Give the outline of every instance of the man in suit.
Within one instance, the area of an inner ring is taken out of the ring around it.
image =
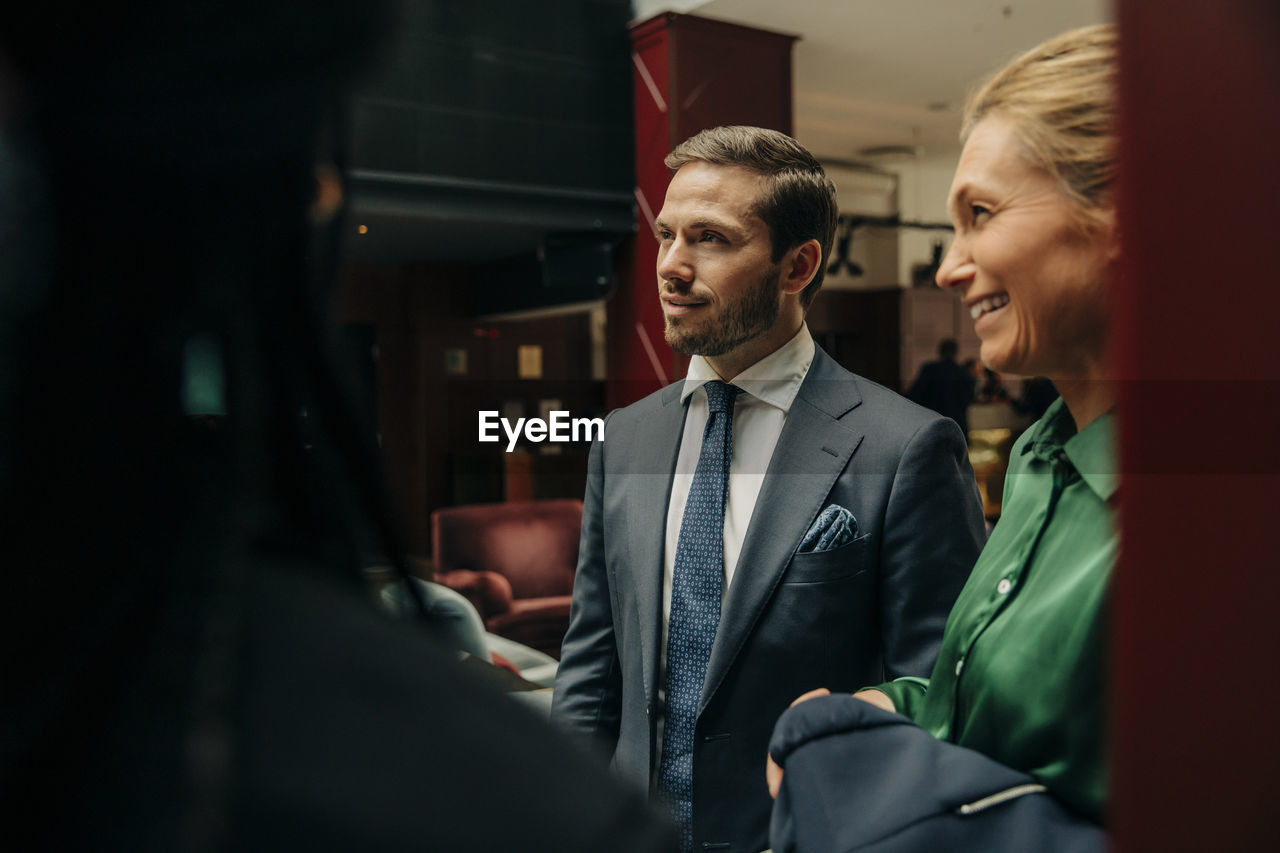
[[[772,725],[793,698],[818,685],[847,690],[901,675],[929,675],[951,604],[966,578],[984,539],[981,504],[957,425],[843,369],[814,345],[803,318],[820,285],[838,218],[835,191],[816,160],[787,135],[756,128],[730,127],[705,131],[677,147],[665,161],[675,172],[656,223],[660,242],[656,276],[669,345],[692,356],[687,378],[608,416],[604,440],[592,447],[571,618],[555,688],[553,720],[603,741],[618,775],[651,791],[683,829],[684,850],[758,851],[766,847],[771,803],[762,771]]]

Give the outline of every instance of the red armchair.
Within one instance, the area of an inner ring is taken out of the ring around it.
[[[577,560],[582,511],[581,500],[562,499],[462,506],[440,509],[432,512],[433,558],[437,571],[437,581],[462,593],[476,605],[488,631],[538,649],[557,658],[568,624],[571,596]]]

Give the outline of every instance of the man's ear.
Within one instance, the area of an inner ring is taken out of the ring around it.
[[[794,294],[801,292],[816,276],[822,261],[822,249],[818,239],[810,239],[800,245],[788,251],[782,259],[780,274],[783,293]]]

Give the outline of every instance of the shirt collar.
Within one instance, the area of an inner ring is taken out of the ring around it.
[[[1045,415],[1033,426],[1030,438],[1022,447],[1022,454],[1031,452],[1039,459],[1050,460],[1059,451],[1063,452],[1088,486],[1104,501],[1109,500],[1118,489],[1119,479],[1115,464],[1113,413],[1109,411],[1098,417],[1082,431],[1076,432],[1074,421],[1060,397],[1046,411]]]
[[[802,324],[796,335],[781,347],[737,375],[731,383],[750,395],[786,412],[792,405],[814,357],[815,345],[806,324]],[[681,403],[706,382],[721,379],[702,355],[693,355],[681,393]]]

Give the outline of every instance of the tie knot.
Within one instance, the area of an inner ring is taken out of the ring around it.
[[[704,387],[706,391],[710,413],[723,413],[731,410],[735,399],[741,389],[722,381],[716,380],[705,383]]]

